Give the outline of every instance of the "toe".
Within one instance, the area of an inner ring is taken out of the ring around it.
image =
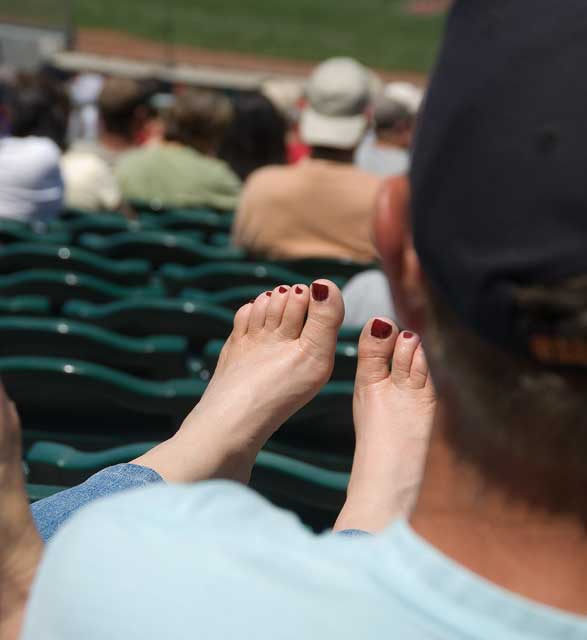
[[[254,300],[253,300],[239,308],[234,318],[233,325],[232,337],[239,338],[245,335],[248,329],[250,316],[253,308]]]
[[[362,332],[359,340],[357,373],[356,378],[356,387],[362,387],[378,383],[388,378],[390,374],[390,364],[399,331],[396,325],[389,318],[376,318],[367,323]]]
[[[248,327],[248,333],[254,333],[259,331],[264,327],[268,309],[272,295],[273,295],[272,291],[268,291],[259,295],[252,305],[252,309],[250,315]]]
[[[309,289],[306,285],[298,284],[292,286],[286,304],[279,329],[280,333],[287,339],[298,339],[302,331],[308,308],[310,295]]]
[[[417,388],[423,388],[428,384],[429,372],[428,365],[422,345],[420,342],[413,356],[410,376],[413,386]]]
[[[327,358],[333,360],[338,333],[344,316],[344,305],[341,293],[337,286],[331,281],[321,279],[312,283],[307,319],[300,336],[300,344],[302,348],[319,359]]]
[[[273,290],[267,310],[265,322],[265,329],[274,330],[280,326],[290,293],[290,288],[285,285],[281,285]]]
[[[398,336],[393,355],[391,373],[392,381],[397,384],[402,385],[411,383],[412,362],[417,349],[420,343],[419,337],[415,334],[409,331],[404,331]]]

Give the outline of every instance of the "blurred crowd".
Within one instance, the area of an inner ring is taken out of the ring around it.
[[[49,222],[68,208],[97,214],[106,210],[132,216],[132,203],[146,203],[155,208],[204,208],[237,213],[232,240],[252,253],[269,258],[338,257],[367,263],[375,257],[369,231],[372,203],[383,176],[404,174],[408,167],[412,132],[421,97],[421,89],[405,83],[385,85],[371,72],[352,59],[336,58],[319,65],[305,86],[290,80],[268,80],[258,91],[226,92],[88,73],[69,76],[48,68],[36,74],[20,73],[0,80],[0,216],[28,222]]]

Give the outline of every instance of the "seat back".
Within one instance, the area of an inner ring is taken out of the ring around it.
[[[240,260],[245,259],[245,254],[242,250],[230,247],[218,247],[208,246],[196,237],[156,231],[143,231],[131,233],[122,233],[106,237],[89,234],[82,235],[79,240],[80,246],[86,249],[111,258],[145,258],[156,267],[168,263],[177,263],[191,266],[213,261]]]
[[[0,357],[17,356],[29,356],[74,358],[110,367],[131,374],[149,379],[165,379],[185,377],[187,373],[187,340],[178,336],[164,336],[144,338],[131,338],[89,324],[62,318],[39,318],[23,316],[19,317],[0,317]]]
[[[73,300],[66,304],[63,311],[66,316],[101,326],[128,335],[140,336],[155,335],[177,335],[185,337],[196,351],[200,350],[210,338],[227,338],[232,329],[233,314],[225,308],[200,302],[178,299],[153,298],[148,299],[123,300],[103,305],[95,305]]]
[[[72,246],[43,244],[39,243],[17,243],[8,246],[0,247],[0,274],[7,274],[32,269],[61,269],[98,277],[113,283],[129,286],[147,284],[151,274],[151,266],[146,260],[112,260]]]

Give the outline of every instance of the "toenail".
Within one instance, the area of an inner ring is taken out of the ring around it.
[[[303,289],[301,287],[297,286],[295,288],[295,293],[297,294],[301,294],[303,293]]]
[[[257,299],[251,299],[250,301],[249,299],[249,304],[254,304],[256,300]]]
[[[378,319],[377,319],[372,323],[371,330],[371,335],[376,338],[383,339],[387,339],[391,335],[393,330],[393,326],[388,323]]]
[[[278,290],[282,294],[287,292],[287,288],[283,286],[280,286]]]
[[[404,339],[410,339],[414,337],[414,335],[412,332],[406,331],[402,333],[404,334],[403,335]]]
[[[271,291],[267,291],[266,294],[266,296],[270,297],[272,296],[272,292]]]
[[[312,283],[311,287],[312,293],[312,297],[317,301],[323,301],[327,300],[329,294],[329,290],[328,286],[323,284],[317,283]]]

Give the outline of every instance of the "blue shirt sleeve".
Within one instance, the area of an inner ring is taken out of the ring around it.
[[[40,535],[44,541],[48,541],[56,532],[60,526],[72,516],[78,509],[95,500],[119,492],[140,487],[163,480],[159,474],[149,468],[133,464],[119,464],[107,468],[95,474],[83,483],[35,503],[31,507],[33,517]]]

